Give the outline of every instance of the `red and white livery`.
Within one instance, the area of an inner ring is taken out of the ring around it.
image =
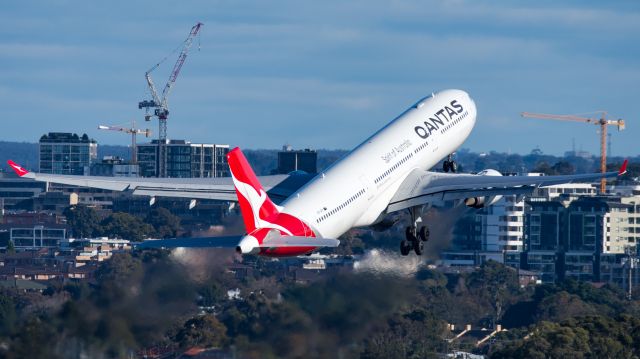
[[[160,196],[238,201],[246,228],[246,234],[239,237],[186,238],[146,241],[140,247],[217,247],[234,245],[240,253],[270,256],[291,256],[307,254],[321,247],[335,247],[340,243],[337,238],[352,228],[372,226],[383,228],[394,224],[388,215],[407,210],[412,220],[406,228],[406,238],[400,242],[400,252],[405,255],[412,251],[421,255],[430,232],[425,225],[419,227],[421,214],[431,206],[446,202],[478,208],[490,205],[503,195],[528,195],[537,187],[579,181],[594,181],[623,174],[626,169],[626,160],[620,170],[615,172],[557,176],[503,176],[497,171],[488,169],[477,174],[457,174],[457,165],[451,156],[462,145],[473,129],[477,115],[475,103],[466,92],[459,90],[445,90],[424,97],[363,142],[329,168],[314,176],[297,174],[257,177],[240,150],[235,147],[227,156],[233,178],[188,179],[125,178],[53,175],[29,172],[10,161],[9,165],[21,176],[44,181],[130,192],[135,195]],[[443,172],[429,171],[444,158]]]

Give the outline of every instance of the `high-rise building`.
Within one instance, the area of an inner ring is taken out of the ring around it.
[[[95,140],[91,139],[85,134],[79,136],[74,133],[65,133],[51,132],[41,137],[39,143],[39,171],[43,173],[73,175],[87,175],[91,164],[97,157],[97,144]]]
[[[282,151],[278,152],[278,163],[277,174],[287,174],[294,171],[303,171],[312,174],[317,173],[317,152],[311,149],[297,150],[293,150],[291,146],[285,145]]]
[[[167,176],[171,178],[221,177],[228,177],[230,174],[226,155],[229,151],[229,145],[211,144],[197,144],[182,140],[169,140],[166,147],[167,153]],[[157,177],[159,165],[158,160],[158,141],[155,140],[148,144],[141,144],[137,146],[137,161],[140,167],[140,175],[144,177]]]
[[[620,267],[620,260],[628,250],[637,252],[637,244],[640,239],[640,225],[638,221],[640,214],[640,196],[585,196],[569,202],[559,200],[553,201],[527,201],[525,221],[525,253],[523,257],[523,267],[543,273],[543,280],[550,281],[571,277],[581,280],[599,281],[614,278],[611,270]]]

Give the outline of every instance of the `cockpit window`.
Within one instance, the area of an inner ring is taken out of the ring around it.
[[[433,95],[433,94],[430,95],[425,97],[416,102],[412,107],[413,108],[419,108],[423,106],[425,101],[434,96]]]

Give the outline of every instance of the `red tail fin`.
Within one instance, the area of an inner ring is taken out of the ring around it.
[[[235,187],[242,215],[247,233],[250,233],[258,228],[264,228],[261,225],[263,221],[279,213],[279,209],[268,197],[262,186],[259,182],[254,172],[240,149],[236,147],[227,154],[228,161]]]
[[[17,175],[21,177],[27,174],[29,172],[17,164],[13,161],[12,160],[8,160],[7,162],[10,167],[14,170]]]

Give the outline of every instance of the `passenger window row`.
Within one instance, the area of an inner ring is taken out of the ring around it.
[[[348,205],[360,197],[365,193],[364,189],[359,190],[359,191],[344,202],[332,210],[320,217],[316,220],[316,223],[319,223],[325,220],[334,214],[343,209]]]
[[[448,124],[448,125],[441,130],[442,135],[443,134],[451,128],[458,123],[468,115],[468,111],[465,111],[462,116]]]
[[[415,155],[416,154],[420,151],[428,146],[428,142],[426,140],[424,143],[414,150]]]
[[[378,177],[374,181],[376,184],[380,182],[394,171],[401,165],[413,157],[413,153],[409,153],[409,154],[399,161],[393,166],[386,171]]]

